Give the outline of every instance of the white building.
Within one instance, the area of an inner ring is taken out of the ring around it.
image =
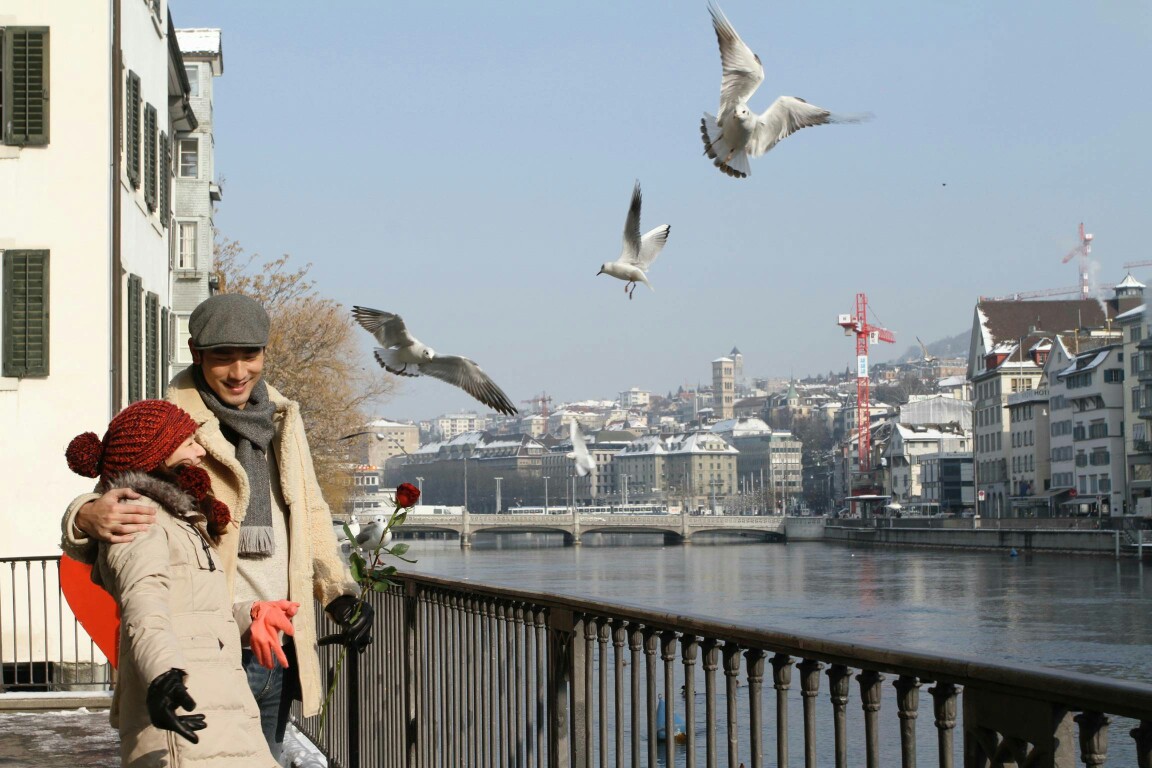
[[[482,431],[488,427],[488,419],[474,412],[457,413],[441,415],[434,420],[435,430],[441,440],[446,441],[450,440],[458,435],[475,431]]]
[[[918,424],[896,423],[882,455],[886,459],[889,478],[889,491],[893,501],[905,507],[918,508],[925,504],[922,465],[927,459],[944,454],[964,453],[970,450],[970,434],[957,425],[929,426]]]
[[[0,118],[0,260],[2,264],[0,372],[0,480],[6,492],[0,507],[0,556],[58,555],[59,514],[70,497],[92,488],[92,480],[72,474],[62,455],[71,438],[87,429],[102,434],[111,416],[132,401],[161,395],[169,375],[169,344],[163,317],[171,310],[170,278],[171,137],[198,124],[189,103],[187,77],[164,2],[106,3],[46,3],[41,0],[6,0],[1,22],[5,91]]]
[[[628,390],[621,392],[619,398],[620,407],[626,410],[635,409],[646,409],[650,406],[651,397],[650,392],[633,387]]]
[[[221,190],[216,181],[214,162],[213,95],[216,79],[224,72],[220,29],[181,29],[176,31],[189,89],[189,101],[198,122],[192,130],[178,132],[175,136],[170,164],[174,173],[174,202],[172,270],[172,356],[174,372],[191,365],[187,323],[192,310],[212,293],[213,286],[213,205],[221,200]]]

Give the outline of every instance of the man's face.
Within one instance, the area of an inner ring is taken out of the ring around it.
[[[222,347],[202,350],[192,349],[193,363],[199,365],[208,385],[217,395],[222,402],[235,408],[242,409],[246,406],[254,387],[261,377],[265,357],[263,348]]]

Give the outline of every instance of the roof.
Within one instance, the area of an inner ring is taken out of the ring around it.
[[[1145,285],[1141,283],[1132,276],[1129,272],[1122,281],[1115,286],[1116,289],[1129,288],[1137,288],[1142,289],[1146,287]]]
[[[1104,325],[1107,318],[1103,306],[1094,299],[1074,299],[1068,300],[1007,301],[984,300],[979,302],[976,308],[984,338],[984,348],[990,351],[1001,341],[1010,341],[1018,343],[1021,337],[1027,339],[1033,335],[1048,334],[1084,328],[1096,328]],[[1034,328],[1037,333],[1029,333]]]
[[[217,55],[222,53],[221,34],[221,28],[187,28],[176,30],[177,38],[180,49],[184,54],[202,54]]]
[[[760,418],[734,418],[720,421],[711,426],[711,431],[715,433],[729,433],[733,436],[769,434],[773,433],[772,428]]]

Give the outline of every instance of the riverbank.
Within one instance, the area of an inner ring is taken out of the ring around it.
[[[1057,528],[1032,525],[1011,528],[1010,520],[998,520],[994,526],[984,525],[980,519],[951,521],[959,525],[936,528],[929,519],[921,523],[913,520],[873,519],[844,521],[831,520],[825,525],[823,537],[825,541],[863,545],[957,549],[993,551],[1014,549],[1020,553],[1045,552],[1115,557],[1136,558],[1142,550],[1147,558],[1152,552],[1152,535],[1141,535],[1139,531],[1130,531],[1077,527]]]

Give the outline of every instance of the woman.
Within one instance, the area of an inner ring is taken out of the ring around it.
[[[85,477],[100,477],[99,489],[130,487],[142,496],[133,502],[157,507],[156,523],[127,543],[101,544],[92,579],[113,594],[121,611],[118,676],[110,717],[120,733],[122,765],[136,767],[189,765],[277,767],[261,731],[259,714],[241,665],[241,637],[232,610],[251,611],[250,644],[263,665],[271,667],[275,653],[284,667],[278,632],[293,634],[291,619],[299,604],[281,600],[233,607],[226,578],[215,549],[230,520],[228,507],[212,496],[208,475],[198,466],[206,451],[193,439],[197,424],[186,412],[166,401],[148,400],[131,404],[112,420],[102,441],[91,431],[74,438],[65,453],[70,468]],[[179,715],[177,709],[196,713]]]

